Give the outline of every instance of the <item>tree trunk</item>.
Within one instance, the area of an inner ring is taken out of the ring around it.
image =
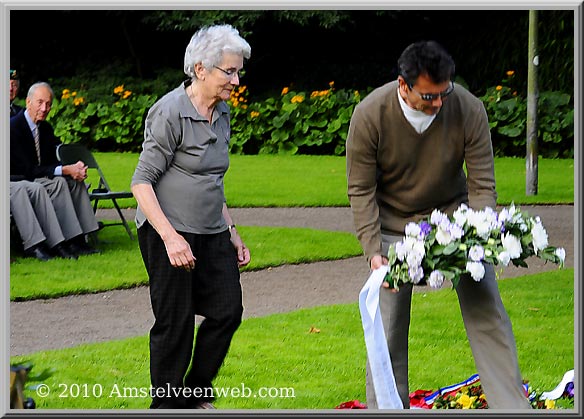
[[[526,142],[526,196],[537,195],[538,189],[538,142],[537,133],[538,129],[537,112],[539,92],[538,93],[537,72],[539,63],[538,46],[538,19],[537,10],[529,10],[529,34],[528,69],[527,102],[527,122],[526,131],[527,135]]]

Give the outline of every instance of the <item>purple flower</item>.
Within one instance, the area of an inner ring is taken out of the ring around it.
[[[566,386],[564,392],[563,397],[567,397],[572,398],[574,397],[574,384],[573,382],[569,382]]]
[[[427,236],[431,231],[432,229],[431,225],[427,222],[426,221],[422,221],[420,224],[420,226],[423,236]]]

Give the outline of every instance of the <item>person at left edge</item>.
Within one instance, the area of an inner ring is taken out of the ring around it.
[[[10,119],[10,176],[22,176],[24,179],[40,183],[44,186],[52,200],[69,252],[75,255],[87,255],[99,252],[87,243],[86,235],[99,229],[84,181],[87,176],[87,168],[82,161],[69,165],[62,165],[55,153],[60,141],[54,134],[52,127],[46,120],[51,108],[54,95],[50,85],[44,82],[37,82],[30,87],[26,99],[26,107]],[[63,190],[69,194],[70,200],[52,199],[57,196],[63,196]],[[39,151],[35,145],[35,130],[38,134]]]
[[[10,69],[10,89],[9,93],[10,97],[10,117],[16,115],[23,108],[13,102],[18,94],[20,86],[20,80],[17,71],[13,69]]]

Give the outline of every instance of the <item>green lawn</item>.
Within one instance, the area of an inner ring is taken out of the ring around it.
[[[234,155],[230,157],[231,164],[225,178],[225,191],[229,207],[304,207],[327,206],[347,206],[345,158],[336,156],[270,155],[244,156]],[[537,196],[525,196],[525,160],[517,158],[496,158],[495,163],[496,185],[499,196],[498,203],[506,205],[513,201],[517,204],[565,204],[574,202],[574,159],[540,159],[538,174],[539,186]],[[138,160],[138,153],[95,153],[111,187],[117,190],[129,190],[132,175]],[[135,199],[120,200],[122,207],[136,207]],[[99,206],[112,207],[110,202],[104,201]],[[95,179],[90,179],[91,183],[96,184]]]
[[[234,339],[224,365],[213,386],[253,392],[246,397],[227,396],[219,398],[216,404],[221,409],[331,409],[343,402],[356,399],[365,401],[365,365],[366,353],[358,307],[356,303],[304,309],[288,313],[244,320]],[[37,375],[46,370],[51,376],[29,384],[46,384],[52,393],[46,398],[39,397],[31,390],[27,391],[41,409],[148,409],[149,397],[130,397],[130,390],[149,388],[148,340],[145,336],[43,352],[11,358],[11,363],[31,363]],[[502,297],[513,323],[522,375],[536,390],[545,391],[553,389],[566,371],[575,367],[574,350],[574,269],[567,269],[498,281]],[[410,340],[410,390],[435,389],[461,381],[476,373],[454,291],[448,288],[435,292],[413,294]],[[275,397],[259,397],[260,388],[269,388]]]
[[[122,227],[116,226],[106,228],[99,232],[99,247],[103,252],[98,255],[84,256],[77,260],[54,259],[44,262],[29,258],[17,258],[10,266],[10,293],[11,301],[18,301],[42,298],[51,298],[74,294],[91,293],[116,289],[128,288],[149,283],[141,257],[137,240],[130,240]],[[353,234],[345,232],[333,232],[303,228],[271,227],[252,227],[240,226],[239,230],[251,252],[252,260],[242,271],[254,270],[286,264],[305,263],[326,260],[336,260],[363,254],[359,242]],[[135,224],[130,224],[135,234]]]
[[[357,304],[348,304],[305,309],[290,313],[245,320],[236,335],[224,366],[214,384],[218,387],[248,389],[255,393],[262,387],[294,392],[294,397],[222,397],[217,402],[219,409],[331,409],[342,402],[355,399],[365,400],[364,377],[365,349]],[[52,392],[46,399],[28,389],[40,409],[147,409],[149,397],[122,397],[123,388],[141,389],[149,387],[147,335],[134,338],[12,357],[11,363],[33,363],[33,383],[45,383]],[[567,269],[499,281],[502,297],[513,323],[522,374],[536,389],[551,390],[566,371],[574,367],[574,269]],[[231,168],[225,179],[226,196],[231,207],[276,206],[347,206],[344,157],[284,156],[231,156]],[[78,261],[54,260],[44,263],[29,259],[17,259],[10,267],[10,300],[24,300],[100,291],[146,284],[146,277],[136,241],[130,241],[123,228],[105,228],[99,235],[102,254],[84,257]],[[460,381],[476,373],[460,317],[455,291],[447,289],[437,292],[414,294],[410,340],[410,389],[433,389]],[[362,254],[360,247],[353,234],[306,229],[241,226],[240,230],[252,252],[252,263],[247,269],[260,269],[281,264],[341,259]],[[525,197],[525,164],[523,159],[496,158],[496,178],[500,204],[553,204],[574,202],[574,160],[539,160],[539,194],[535,197]],[[138,158],[137,154],[95,153],[113,189],[129,190],[129,182]],[[122,201],[122,207],[135,206],[135,200]],[[44,373],[50,375],[35,382],[34,375]]]

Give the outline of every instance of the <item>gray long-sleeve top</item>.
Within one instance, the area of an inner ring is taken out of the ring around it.
[[[143,148],[131,184],[148,184],[152,185],[162,210],[174,228],[178,231],[199,234],[211,234],[223,231],[228,228],[222,214],[222,208],[225,201],[223,179],[229,165],[228,151],[230,136],[229,107],[225,102],[218,103],[213,112],[211,124],[197,112],[187,95],[183,83],[156,102],[149,111],[145,123]],[[137,228],[147,220],[138,206],[136,217]]]

